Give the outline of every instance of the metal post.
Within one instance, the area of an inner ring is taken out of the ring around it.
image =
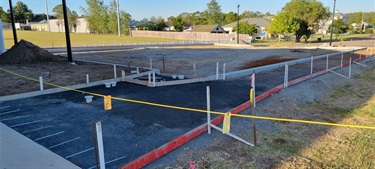
[[[46,13],[47,17],[46,16],[48,27],[48,32],[50,32],[50,28],[49,15],[48,7],[47,0],[45,0]]]
[[[328,68],[329,64],[328,66],[329,55],[327,53],[326,64],[326,73],[328,73]]]
[[[362,53],[361,51],[359,54],[359,61],[361,61]]]
[[[342,52],[341,57],[341,69],[343,66],[343,58],[344,54]]]
[[[312,55],[311,58],[311,68],[310,73],[312,79],[313,69],[313,62],[314,60]]]
[[[210,112],[210,108],[211,110],[210,105],[210,89],[208,85],[206,88],[207,104],[207,120],[208,134],[212,133],[211,132],[211,125],[210,121],[211,123]]]
[[[73,63],[72,53],[71,49],[70,36],[69,26],[67,12],[66,4],[66,0],[62,0],[63,9],[64,17],[65,30],[66,40],[67,53],[68,57],[68,62]]]
[[[39,76],[40,87],[40,91],[44,90],[43,81],[43,77],[41,76]]]
[[[163,63],[163,73],[165,73],[165,57],[162,57]]]
[[[14,41],[14,45],[16,45],[18,41],[17,39],[17,35],[15,25],[15,21],[13,9],[12,2],[12,0],[9,0],[9,3],[10,15],[12,23],[13,37]]]
[[[152,58],[150,58],[150,69],[152,69]]]
[[[285,63],[285,67],[284,80],[284,88],[287,88],[288,86],[288,65],[289,64]]]
[[[125,80],[125,72],[126,71],[122,70],[122,82],[126,81]]]
[[[153,87],[157,86],[156,85],[156,81],[155,72],[153,72]]]
[[[115,64],[113,65],[114,73],[114,79],[118,78],[117,77],[117,69]]]
[[[86,74],[86,83],[89,83],[90,82],[89,78],[89,74]]]
[[[369,48],[367,48],[366,53],[366,59],[369,55]]]
[[[240,16],[239,13],[239,9],[240,5],[238,5],[237,8],[238,8],[237,17],[237,44],[239,44],[239,20]]]
[[[329,46],[332,46],[332,41],[333,29],[335,14],[335,12],[336,0],[334,0],[334,6],[333,11],[332,22],[330,38],[330,42]]]
[[[226,78],[226,74],[225,76],[226,70],[226,63],[223,63],[223,80],[227,79]]]
[[[99,157],[100,169],[105,169],[104,151],[103,143],[102,132],[101,122],[97,122],[96,125],[96,131],[97,137],[98,149]]]
[[[350,57],[349,68],[349,78],[351,78],[351,70],[352,72],[351,68],[352,64],[352,59]]]
[[[220,79],[219,78],[219,62],[217,62],[216,65],[216,80]]]
[[[117,16],[118,30],[118,35],[120,38],[121,34],[120,19],[120,17],[119,4],[119,0],[116,0],[117,8]]]
[[[196,76],[196,61],[193,61],[193,68],[194,76]]]
[[[148,73],[148,84],[151,84],[151,73]]]
[[[253,96],[252,111],[252,115],[255,116],[256,116],[255,108],[256,106],[256,96],[255,92],[256,94],[255,89],[255,73],[253,74],[253,78],[252,80],[254,81],[253,92]],[[254,141],[254,145],[255,147],[257,143],[256,132],[256,120],[254,117],[252,121],[253,125],[253,135]]]
[[[0,55],[6,51],[5,46],[4,38],[2,26],[2,22],[0,18]]]
[[[99,158],[98,149],[97,140],[96,131],[95,122],[92,121],[91,124],[92,129],[92,133],[94,148],[95,158],[96,166],[95,164],[96,169],[99,169]]]

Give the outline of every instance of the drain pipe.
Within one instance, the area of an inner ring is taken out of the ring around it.
[[[0,55],[5,52],[5,47],[4,38],[2,26],[2,21],[0,18]]]

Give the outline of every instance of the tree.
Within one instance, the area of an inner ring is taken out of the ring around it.
[[[257,28],[255,24],[250,24],[250,25],[245,21],[241,21],[239,24],[239,29],[240,27],[239,32],[241,34],[245,34],[254,35],[252,34],[257,33]],[[238,30],[238,26],[237,24],[234,28],[233,26],[233,30],[236,31]]]
[[[33,14],[31,10],[29,9],[27,5],[20,1],[19,0],[16,4],[16,6],[14,8],[14,13],[15,21],[20,23],[24,23],[28,22],[28,21],[33,19]]]
[[[225,15],[224,25],[225,24],[227,24],[237,21],[238,17],[237,13],[231,12],[229,12],[229,13]]]
[[[167,18],[167,24],[169,25],[173,25],[173,20],[176,18],[173,16],[171,16]]]
[[[223,13],[221,12],[221,8],[217,1],[215,0],[211,0],[210,3],[207,4],[207,8],[209,8],[206,10],[208,14],[208,24],[220,24],[222,23]]]
[[[267,30],[269,32],[273,34],[277,34],[279,38],[279,42],[281,39],[281,35],[284,34],[295,32],[300,29],[300,24],[290,13],[282,12],[275,17],[273,19],[270,24],[270,25]]]
[[[344,23],[342,19],[337,19],[339,20],[335,20],[335,22],[333,24],[333,32],[335,35],[335,36],[337,40],[339,35],[347,32],[349,28],[349,25]],[[329,30],[329,34],[330,33],[332,25],[332,23],[329,27],[328,32]]]
[[[76,29],[78,25],[77,19],[79,18],[78,14],[73,10],[72,12],[68,14],[68,20],[69,28],[70,32],[76,32]]]
[[[0,7],[0,18],[2,21],[3,22],[11,22],[10,15],[9,13],[5,12],[1,6]]]
[[[108,19],[109,21],[107,10],[108,12],[108,7],[103,4],[105,3],[101,0],[86,0],[87,8],[80,7],[88,24],[89,29],[96,32],[96,33],[100,34],[104,33],[105,34],[109,32],[108,25]]]
[[[317,30],[318,21],[321,20],[328,18],[330,14],[328,8],[325,8],[322,3],[315,0],[292,0],[291,2],[287,3],[284,7],[282,11],[288,13],[292,16],[298,21],[300,25],[300,29],[296,31],[295,36],[296,34],[296,42],[300,42],[300,40],[302,36],[306,36],[306,41],[308,37],[309,38],[313,31]]]
[[[184,22],[181,16],[179,16],[173,20],[173,25],[177,31],[181,32],[182,31],[183,31],[185,23]]]

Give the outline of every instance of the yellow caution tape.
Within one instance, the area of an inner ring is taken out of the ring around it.
[[[331,123],[327,122],[323,122],[304,120],[291,119],[283,118],[278,118],[262,116],[243,115],[241,114],[230,114],[230,116],[240,117],[244,118],[261,119],[263,120],[280,121],[288,122],[305,123],[309,124],[326,125],[330,126],[347,127],[365,129],[370,129],[375,130],[375,126],[365,126],[346,124]],[[190,111],[194,112],[207,113],[207,110],[203,110],[199,109],[183,107],[168,105],[162,104],[143,101],[129,99],[116,97],[111,97],[111,99],[128,102],[142,104],[153,106],[161,107],[180,110]],[[44,82],[45,84],[56,87],[61,88],[68,90],[77,92],[84,93],[96,96],[105,97],[105,95],[79,90],[61,86],[46,82]],[[37,82],[39,82],[39,80],[35,79],[25,76],[0,68],[2,71],[27,79]],[[223,115],[227,114],[223,112],[211,111],[209,112],[213,114]]]

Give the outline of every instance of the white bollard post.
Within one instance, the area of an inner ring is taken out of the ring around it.
[[[343,60],[344,54],[342,52],[341,57],[341,69],[343,66]]]
[[[148,73],[148,84],[151,84],[151,73]]]
[[[86,83],[89,83],[90,82],[89,78],[89,74],[86,74]]]
[[[351,78],[351,70],[352,72],[351,68],[352,64],[352,59],[350,57],[349,68],[349,78]]]
[[[153,87],[157,86],[156,85],[156,81],[155,72],[153,72]]]
[[[220,79],[219,78],[219,62],[217,62],[216,65],[216,80]]]
[[[117,77],[117,69],[115,64],[113,65],[114,73],[114,79],[118,78]]]
[[[122,82],[126,81],[125,80],[125,72],[126,71],[122,70]]]
[[[105,165],[104,150],[103,144],[102,131],[101,122],[97,122],[96,125],[96,129],[97,139],[98,149],[99,159],[100,169],[105,169]]]
[[[152,69],[152,58],[150,58],[150,69]]]
[[[312,78],[313,70],[313,62],[314,60],[312,55],[311,57],[311,68],[310,73],[311,77],[309,78]]]
[[[5,52],[5,45],[3,32],[2,25],[2,21],[0,18],[0,55]]]
[[[288,65],[289,64],[285,63],[285,67],[284,80],[284,88],[287,88],[288,86]]]
[[[137,74],[139,74],[139,67],[136,67]]]
[[[39,76],[40,87],[40,91],[44,90],[43,81],[43,77],[41,76]]]
[[[210,121],[211,123],[210,112],[210,89],[208,85],[206,88],[207,104],[207,122],[208,134],[211,134],[211,128],[210,123],[211,125]]]
[[[328,65],[329,55],[327,53],[326,66],[326,73],[328,73]]]
[[[226,70],[226,63],[223,63],[223,80],[227,79],[226,78],[226,74],[225,76]]]

